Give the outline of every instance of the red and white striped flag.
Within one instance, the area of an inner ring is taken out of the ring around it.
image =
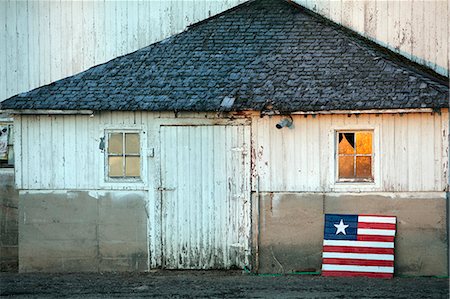
[[[366,215],[351,215],[325,214],[325,221],[323,251],[322,272],[322,276],[361,276],[387,278],[392,278],[394,271],[394,239],[396,232],[396,216]]]

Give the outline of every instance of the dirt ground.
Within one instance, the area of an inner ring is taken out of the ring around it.
[[[252,275],[238,271],[157,271],[152,273],[58,274],[32,274],[0,273],[0,296],[20,298],[107,298],[116,297],[137,298],[142,297],[169,298],[448,298],[449,292],[449,280],[442,278],[396,278],[391,280],[360,278],[326,278],[318,276],[293,275],[275,276]]]

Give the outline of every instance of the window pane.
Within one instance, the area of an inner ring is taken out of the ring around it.
[[[8,165],[14,165],[14,155],[13,146],[10,145],[8,148]]]
[[[123,158],[121,157],[109,157],[109,177],[122,177],[123,175]]]
[[[122,154],[123,152],[123,134],[121,133],[113,133],[109,135],[108,146],[108,153],[113,154]]]
[[[340,156],[339,159],[339,178],[354,178],[354,157],[352,156]]]
[[[357,154],[372,154],[372,132],[357,132],[356,135],[356,146]]]
[[[140,175],[140,157],[127,157],[125,158],[126,166],[126,176],[135,177],[139,177]]]
[[[126,154],[139,154],[140,151],[139,150],[140,145],[139,138],[139,134],[133,133],[126,133],[125,136],[126,149],[125,150]]]
[[[339,154],[354,154],[354,133],[339,133]]]
[[[372,176],[372,172],[371,157],[356,157],[356,177],[359,178],[371,178]]]

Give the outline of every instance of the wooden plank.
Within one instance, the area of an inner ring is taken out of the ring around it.
[[[377,19],[376,12],[377,14],[376,5],[376,1],[374,0],[366,0],[363,2],[364,8],[364,31],[366,36],[372,39],[376,38],[377,28]]]
[[[65,166],[64,171],[65,185],[65,189],[76,189],[76,182],[78,174],[78,168],[79,162],[76,158],[76,144],[77,134],[79,134],[76,129],[76,117],[73,115],[68,115],[63,117],[64,125],[64,148]]]
[[[77,163],[77,167],[76,188],[78,189],[82,189],[87,187],[88,183],[91,179],[88,175],[87,169],[92,166],[87,164],[87,150],[86,152],[87,145],[87,124],[85,116],[76,115],[75,118],[76,127],[75,142],[75,155]]]
[[[342,5],[341,7],[342,3],[341,1],[334,1],[330,0],[329,2],[330,10],[329,8],[329,13],[330,19],[339,24],[343,23],[342,22],[341,15]]]
[[[87,116],[80,116],[85,119],[87,126],[87,130],[85,134],[86,157],[87,158],[86,163],[87,167],[85,173],[86,171],[86,177],[85,188],[94,189],[100,188],[99,184],[100,180],[102,180],[100,172],[101,167],[104,167],[104,161],[102,158],[99,162],[99,158],[104,156],[100,151],[99,146],[100,140],[98,136],[98,130],[100,126],[99,122],[100,118],[95,116],[91,117]]]
[[[380,163],[381,181],[381,186],[382,190],[387,191],[395,191],[395,170],[393,166],[395,159],[395,130],[394,132],[395,124],[395,115],[390,115],[386,114],[381,116],[381,125],[383,129],[382,134],[380,137],[380,148],[381,152],[374,158],[380,159]]]
[[[28,126],[23,128],[24,134],[24,145],[23,160],[24,164],[23,166],[24,172],[23,176],[26,183],[24,186],[27,189],[37,189],[41,188],[41,181],[42,183],[41,174],[42,170],[40,165],[46,165],[41,163],[41,157],[42,147],[40,141],[40,116],[31,116],[25,118],[28,120],[27,125]]]
[[[65,148],[64,137],[65,133],[64,126],[64,120],[62,116],[52,116],[51,119],[52,124],[51,128],[50,137],[53,140],[51,149],[52,161],[52,168],[50,169],[51,177],[51,184],[53,189],[65,189],[65,154],[64,156]]]
[[[61,29],[62,27],[61,36],[61,77],[65,77],[69,76],[73,74],[72,64],[73,54],[73,35],[68,33],[74,30],[73,26],[72,9],[72,3],[68,1],[62,1],[60,5],[61,5],[61,16],[62,20]]]
[[[55,81],[62,78],[61,66],[62,64],[62,54],[61,56],[62,48],[62,41],[61,37],[62,33],[61,14],[61,5],[60,1],[49,1],[49,31],[50,69],[51,76],[50,77],[50,81]]]
[[[52,172],[54,169],[54,163],[52,155],[52,151],[53,143],[58,141],[52,139],[52,118],[49,116],[41,116],[38,118],[39,124],[39,143],[37,147],[38,152],[40,157],[40,167],[35,169],[40,170],[40,180],[34,185],[41,189],[48,189],[53,188],[52,176]],[[77,161],[83,161],[82,159]],[[34,167],[38,167],[35,164]]]
[[[13,142],[14,150],[14,162],[15,182],[15,186],[18,190],[23,188],[23,170],[24,172],[23,163],[23,153],[22,155],[23,150],[22,146],[24,137],[22,133],[22,117],[17,115],[14,119],[14,123],[13,128],[14,132],[13,134],[14,138]]]
[[[427,5],[428,1],[424,6],[424,33],[423,40],[426,46],[425,48],[425,52],[423,53],[425,62],[426,65],[432,68],[434,67],[436,59],[436,51],[437,53],[436,44],[436,21],[437,23],[436,16],[436,5]]]
[[[7,4],[6,29],[6,56],[7,57],[6,64],[7,73],[6,78],[6,96],[8,97],[13,95],[17,92],[18,88],[17,65],[17,52],[18,46],[16,26],[17,24],[17,1],[8,1]]]
[[[376,25],[377,23],[376,32],[376,40],[383,45],[386,45],[388,42],[388,36],[389,32],[388,27],[388,1],[380,0],[376,0]]]
[[[439,137],[435,136],[434,127],[434,116],[431,114],[422,114],[417,117],[421,118],[420,122],[421,126],[420,131],[419,152],[416,157],[420,158],[421,163],[420,167],[421,171],[420,173],[422,184],[420,191],[439,191],[434,184],[435,178],[435,168],[440,169],[439,161],[437,164],[436,159],[434,151],[434,145],[436,142],[440,142]],[[439,157],[437,160],[440,161]]]
[[[29,55],[28,46],[28,24],[29,20],[28,15],[28,3],[23,1],[17,1],[16,4],[17,22],[16,26],[17,48],[16,58],[17,60],[16,70],[17,78],[17,92],[27,91],[30,89],[29,85],[30,79],[29,81],[28,60]]]
[[[107,61],[106,56],[106,46],[105,48],[107,34],[106,31],[106,8],[107,2],[103,1],[95,1],[94,4],[94,32],[95,36],[94,41],[94,64],[96,65],[101,64]]]
[[[128,38],[127,53],[129,53],[138,49],[139,47],[138,35],[139,25],[139,12],[138,10],[139,6],[137,1],[130,1],[132,2],[128,2],[128,14],[127,18],[128,30],[128,35],[127,33]]]
[[[421,132],[421,119],[420,114],[413,114],[402,117],[407,119],[407,127],[404,129],[408,131],[406,135],[407,141],[407,160],[405,160],[408,166],[408,181],[406,189],[402,191],[422,191],[422,179],[423,171],[421,163],[413,163],[419,158],[423,160],[424,158],[425,152],[421,151],[421,144],[427,142],[433,144],[434,140],[430,135],[425,132]],[[432,164],[428,166],[428,167],[432,167]]]
[[[440,172],[441,176],[440,177],[441,185],[439,191],[449,191],[449,142],[448,138],[449,134],[449,117],[448,110],[443,112],[440,116],[442,129],[441,132],[441,140],[442,140],[440,145],[441,149],[442,157]],[[435,142],[436,145],[439,142]]]
[[[394,179],[395,185],[395,191],[408,191],[408,183],[409,179],[408,178],[410,174],[408,173],[409,167],[408,153],[410,150],[408,147],[408,123],[407,116],[401,115],[396,117],[394,121],[394,140],[395,144],[394,151],[395,158],[394,163],[395,175]]]
[[[163,136],[160,130],[160,126],[156,123],[153,113],[142,113],[143,120],[147,125],[148,147],[149,149],[154,148],[154,157],[147,160],[148,162],[148,185],[149,189],[148,204],[149,209],[148,230],[148,235],[150,256],[149,264],[151,268],[162,266],[162,248],[161,244],[162,240],[162,209],[161,202],[162,204],[161,192],[157,189],[162,186],[162,172],[161,161],[163,158],[163,153],[166,154],[165,149],[162,149],[163,145]]]
[[[400,9],[400,5],[399,1],[392,1],[388,2],[388,19],[387,17],[388,25],[388,32],[387,41],[389,48],[393,49],[394,50],[398,50],[400,45],[400,36],[401,30],[399,20]]]
[[[329,160],[329,156],[333,154],[334,150],[334,143],[330,144],[329,140],[329,136],[331,129],[332,131],[331,124],[331,116],[327,115],[319,115],[320,134],[319,142],[320,154],[320,162],[321,166],[319,172],[320,170],[320,186],[319,191],[324,192],[329,191],[329,186],[333,183],[329,181],[330,173],[334,168],[334,164],[330,166]]]
[[[309,145],[310,146],[309,151],[310,151],[308,155],[311,160],[312,164],[311,165],[312,169],[309,170],[312,179],[311,181],[310,190],[316,191],[320,191],[320,167],[317,167],[317,165],[321,165],[320,156],[320,151],[322,150],[319,146],[319,142],[310,142]],[[320,119],[320,115],[312,118],[311,125],[312,125],[311,130],[308,130],[308,133],[312,135],[309,136],[315,136],[316,139],[320,137],[320,127],[319,123]]]
[[[352,6],[353,6],[352,10],[353,24],[353,29],[362,35],[365,35],[364,26],[364,15],[365,17],[364,8],[364,1],[352,1]]]
[[[413,10],[411,1],[400,1],[399,8],[400,9],[399,14],[399,31],[400,29],[399,47],[400,53],[409,59],[411,59],[412,47],[412,42],[411,44],[412,36],[412,10]]]
[[[342,23],[341,24],[349,28],[352,28],[353,26],[353,1],[351,0],[342,0],[342,6],[341,19]]]
[[[105,56],[105,60],[108,60],[118,56],[117,39],[117,34],[116,15],[117,11],[116,10],[117,1],[106,1],[105,4],[104,14],[105,24],[105,41],[104,46]]]
[[[82,5],[83,5],[82,25],[83,43],[84,56],[82,69],[84,70],[94,65],[95,42],[94,39],[94,12],[93,14],[94,6],[94,1],[83,1]]]
[[[435,29],[436,34],[435,43],[436,54],[434,64],[435,62],[435,69],[439,70],[439,72],[444,74],[447,72],[448,77],[448,70],[449,66],[447,63],[450,58],[449,45],[449,37],[450,33],[449,31],[448,24],[450,21],[449,10],[448,5],[448,1],[435,1],[436,8],[435,15],[436,24]]]
[[[83,17],[79,17],[83,15],[83,1],[72,1],[72,33],[71,31],[72,39],[72,64],[71,69],[74,74],[78,73],[82,71],[84,67],[84,58],[85,50],[84,52],[83,31]]]
[[[427,4],[422,0],[412,0],[412,21],[411,28],[412,50],[411,48],[412,55],[417,62],[424,64],[424,56],[425,46],[424,39],[425,41],[424,30],[424,6]]]
[[[8,1],[0,1],[0,24],[5,24],[0,27],[0,53],[4,53],[0,55],[0,63],[3,67],[0,68],[0,101],[7,98],[8,93],[7,88],[8,62],[6,54],[8,50],[8,46],[7,41],[9,40],[7,37],[7,24],[8,13],[7,15]]]
[[[120,56],[127,53],[128,47],[128,24],[127,20],[128,16],[128,1],[120,1],[115,5],[117,5],[116,10],[116,26],[117,52],[116,54]]]

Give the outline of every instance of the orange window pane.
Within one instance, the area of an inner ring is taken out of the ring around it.
[[[108,153],[113,154],[122,154],[123,152],[123,134],[121,133],[113,133],[109,135],[108,146]]]
[[[371,157],[356,157],[356,177],[359,178],[372,178],[372,161]]]
[[[109,165],[109,177],[122,177],[123,175],[123,158],[121,157],[117,157],[111,156],[113,157],[109,157],[108,161]]]
[[[338,150],[339,154],[354,154],[354,133],[340,133],[338,134],[339,140],[339,146]]]
[[[372,154],[372,132],[357,132],[356,135],[356,148],[357,154]]]
[[[339,178],[354,178],[354,157],[352,156],[340,156],[339,159]]]
[[[139,138],[139,134],[135,133],[129,133],[125,134],[125,150],[126,154],[139,154],[139,149],[140,145]]]

